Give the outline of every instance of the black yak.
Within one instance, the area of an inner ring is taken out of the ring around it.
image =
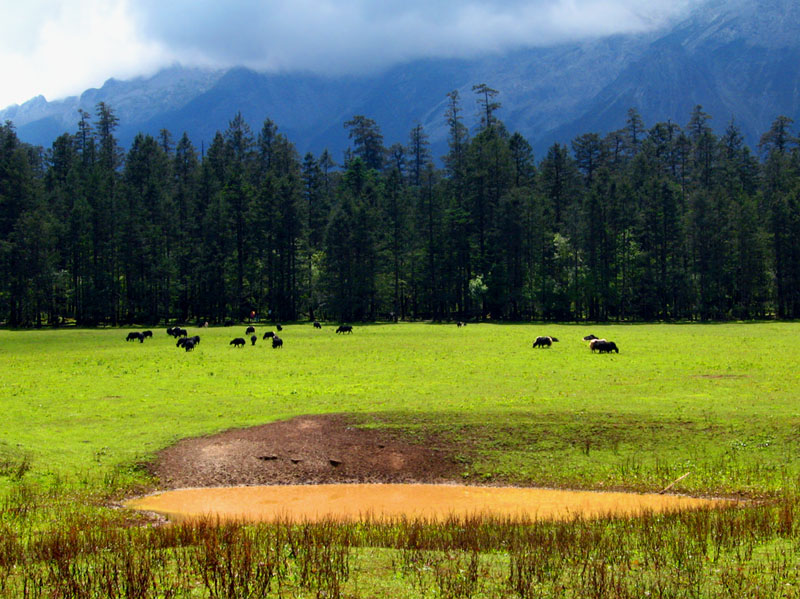
[[[184,341],[183,346],[186,352],[192,351],[196,345],[194,338],[188,338],[184,339],[181,339]]]
[[[243,338],[235,338],[228,344],[237,347],[243,347],[246,343],[245,339]]]
[[[558,342],[558,338],[547,336],[539,336],[533,343],[533,348],[544,347],[551,347],[553,342]]]
[[[590,340],[589,345],[590,350],[593,352],[597,350],[598,348],[598,344],[602,342],[606,342],[606,340],[604,339],[597,338]]]
[[[283,330],[283,328],[281,324],[276,324],[276,328],[279,332]]]
[[[139,340],[137,341],[143,342],[144,338],[140,332],[129,332],[126,338],[126,341]]]
[[[584,341],[591,341],[599,338],[592,334],[591,334],[584,337],[583,338]]]
[[[268,338],[274,337],[275,333],[271,331],[267,332],[265,332],[262,339],[265,340]]]
[[[257,340],[257,336],[256,335],[252,335],[250,338],[251,342],[251,345],[254,346]]]
[[[314,321],[313,323],[313,327],[316,329],[321,329],[322,327],[321,323],[317,322],[319,321]]]
[[[151,338],[153,335],[152,331],[148,330],[141,332],[143,338]]]
[[[179,338],[176,344],[176,347],[181,347],[186,348],[187,343],[191,343],[193,348],[200,343],[200,336],[194,336],[190,338],[186,337]]]
[[[255,333],[255,327],[253,326],[248,326],[245,335]]]
[[[334,331],[338,334],[339,333],[345,334],[343,333],[352,333],[353,329],[352,325],[341,325]]]
[[[274,349],[278,348],[282,348],[283,344],[283,340],[279,337],[275,335],[272,339],[272,348]]]
[[[613,341],[597,340],[594,348],[600,353],[609,353],[613,351],[619,354],[619,349]]]

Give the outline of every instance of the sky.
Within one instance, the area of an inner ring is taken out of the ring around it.
[[[357,74],[377,70],[399,62],[428,57],[471,57],[532,46],[543,46],[612,34],[649,31],[679,17],[701,0],[24,0],[0,0],[4,34],[0,38],[0,62],[3,66],[0,87],[0,108],[23,102],[41,94],[51,101],[100,86],[109,78],[123,79],[150,75],[172,64],[215,67],[244,66],[264,71],[300,70],[333,74]]]

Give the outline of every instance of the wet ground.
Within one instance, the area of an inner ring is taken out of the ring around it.
[[[270,521],[284,519],[295,521],[314,521],[320,519],[354,520],[368,516],[375,518],[421,517],[432,520],[440,520],[452,516],[462,517],[479,514],[536,519],[561,520],[578,516],[590,518],[606,515],[635,516],[647,511],[660,512],[699,508],[714,505],[716,501],[686,497],[654,494],[585,492],[507,487],[482,487],[451,485],[412,484],[324,484],[320,485],[288,485],[179,489],[130,501],[127,505],[136,509],[156,512],[175,520],[212,516],[225,520]]]

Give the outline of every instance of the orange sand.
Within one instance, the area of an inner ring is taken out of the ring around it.
[[[129,501],[127,507],[160,513],[177,520],[211,516],[226,520],[270,521],[285,518],[297,521],[312,521],[329,517],[345,520],[353,520],[368,515],[374,517],[417,517],[440,520],[452,515],[461,516],[487,513],[500,516],[540,519],[569,519],[577,515],[590,518],[608,514],[628,516],[640,514],[645,511],[661,512],[696,508],[716,505],[716,501],[685,497],[651,494],[583,492],[501,487],[484,487],[440,485],[363,484],[339,485],[266,486],[182,489]]]

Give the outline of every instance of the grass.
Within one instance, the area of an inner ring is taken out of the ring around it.
[[[800,473],[800,384],[795,351],[800,323],[709,325],[447,325],[411,324],[356,326],[353,335],[336,335],[330,325],[319,332],[306,323],[285,326],[283,350],[272,350],[264,341],[238,350],[227,345],[245,327],[190,330],[203,338],[195,352],[184,352],[159,328],[146,343],[124,342],[127,330],[0,331],[0,492],[0,596],[259,597],[268,573],[234,547],[272,547],[271,591],[281,596],[416,597],[637,597],[797,596],[800,548],[796,518]],[[136,516],[104,508],[111,497],[151,483],[139,465],[178,439],[305,414],[349,413],[360,426],[390,428],[415,441],[455,448],[465,481],[603,489],[658,490],[688,472],[674,490],[706,495],[737,495],[771,500],[745,509],[650,518],[543,525],[484,522],[441,526],[407,523],[354,530],[348,526],[276,528],[241,527],[234,533],[209,525],[197,530],[131,528]],[[620,354],[592,355],[581,338],[589,332],[616,341]],[[562,340],[549,349],[530,348],[537,335],[552,335]],[[249,579],[236,579],[223,565],[238,560]]]
[[[343,412],[353,414],[364,426],[393,427],[417,439],[463,445],[465,478],[566,486],[654,489],[691,470],[682,488],[696,492],[743,493],[777,490],[799,471],[800,383],[794,355],[800,324],[763,324],[586,326],[478,324],[459,329],[452,325],[407,324],[357,327],[353,335],[335,335],[331,326],[319,331],[306,324],[284,327],[285,349],[273,350],[264,342],[236,350],[227,344],[242,328],[200,330],[202,344],[192,352],[184,352],[160,329],[145,344],[124,341],[126,330],[0,331],[0,390],[4,411],[0,432],[0,471],[15,467],[14,454],[26,460],[29,478],[98,474],[129,469],[178,439],[310,413]],[[621,354],[592,355],[580,338],[589,331],[617,341]],[[562,339],[550,349],[531,349],[532,340],[540,332]]]

